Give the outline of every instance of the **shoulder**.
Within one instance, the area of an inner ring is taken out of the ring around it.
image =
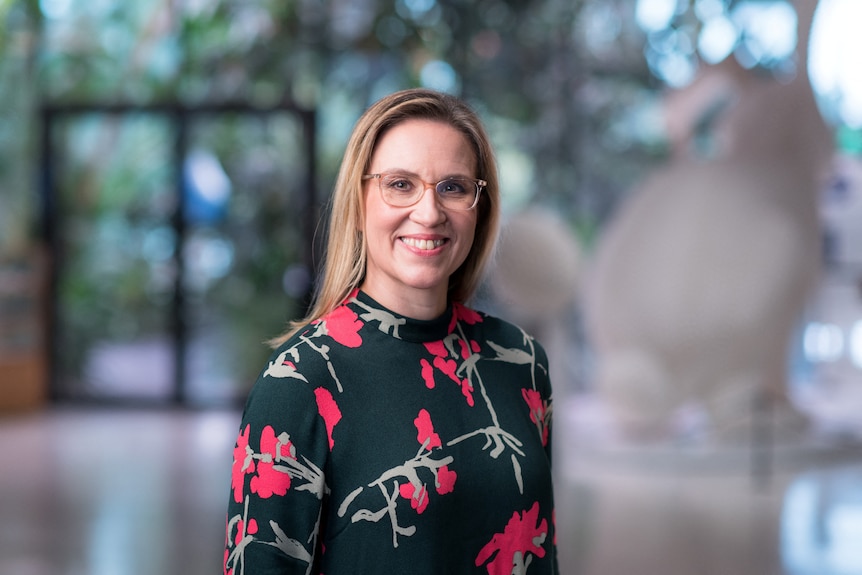
[[[290,338],[273,350],[258,379],[262,380],[271,379],[294,379],[307,382],[305,378],[299,370],[298,366],[302,361],[303,369],[311,368],[317,354],[307,354],[302,352],[303,342],[308,342],[310,337],[314,337],[314,324],[308,324],[299,330]]]
[[[290,389],[297,386],[314,389],[321,387],[333,389],[339,385],[333,373],[333,362],[352,361],[357,354],[363,353],[363,336],[359,333],[363,325],[356,312],[345,305],[341,305],[318,319],[310,322],[299,329],[289,338],[274,349],[259,374],[253,390],[276,394],[293,393]]]
[[[325,419],[333,401],[334,385],[330,385],[331,375],[326,365],[325,350],[303,344],[302,330],[297,334],[274,350],[257,378],[246,399],[243,414],[243,422],[255,428],[270,426],[277,430],[292,429],[296,432],[303,430],[299,436],[309,437],[326,434],[320,418]]]
[[[477,335],[486,340],[510,347],[535,349],[538,354],[545,358],[545,352],[540,342],[520,326],[502,318],[456,303],[454,314],[459,322],[469,333]]]
[[[326,360],[328,346],[320,340],[315,324],[309,323],[272,351],[265,364],[260,371],[249,396],[249,400],[269,401],[284,396],[291,396],[295,402],[303,393],[302,389],[310,390],[321,382],[321,377],[327,373]],[[314,344],[315,338],[319,342]]]
[[[473,348],[479,351],[485,359],[506,365],[508,369],[517,366],[529,370],[533,389],[537,390],[545,397],[550,398],[552,393],[549,372],[549,361],[545,350],[541,343],[519,325],[487,313],[466,308],[460,309],[455,315],[463,315],[473,321],[464,321],[461,325],[465,337],[476,344]]]

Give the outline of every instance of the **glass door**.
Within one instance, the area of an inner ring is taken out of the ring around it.
[[[214,405],[241,402],[271,352],[265,342],[281,332],[289,320],[303,314],[311,284],[310,247],[317,219],[313,189],[313,127],[308,115],[287,108],[265,111],[240,108],[211,110],[89,111],[62,114],[48,124],[48,219],[54,251],[53,388],[57,399]]]
[[[172,127],[165,118],[150,114],[119,116],[91,113],[63,118],[55,127],[54,136],[57,226],[55,230],[56,302],[53,341],[57,396],[61,398],[163,401],[172,397],[175,359],[172,349],[172,315],[177,237],[170,223],[177,204],[170,155],[173,138]]]

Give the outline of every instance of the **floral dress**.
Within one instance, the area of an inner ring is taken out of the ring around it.
[[[546,355],[541,346],[518,327],[455,303],[438,320],[418,321],[394,314],[357,289],[333,312],[307,326],[275,351],[249,394],[234,451],[224,559],[225,573],[237,575],[288,574],[463,574],[532,575],[557,573],[556,549],[550,452],[551,392]]]

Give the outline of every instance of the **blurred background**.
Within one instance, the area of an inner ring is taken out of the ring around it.
[[[475,306],[520,323],[546,344],[555,388],[558,546],[562,574],[862,574],[862,161],[862,1],[849,0],[193,0],[0,0],[0,574],[208,573],[220,570],[231,457],[242,401],[270,352],[263,342],[303,312],[317,272],[327,199],[354,120],[372,101],[396,89],[422,85],[460,95],[481,113],[499,155],[505,219],[499,255]]]

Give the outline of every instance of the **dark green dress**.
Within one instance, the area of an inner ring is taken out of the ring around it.
[[[303,329],[277,350],[249,394],[234,452],[231,493],[227,519],[225,571],[234,575],[295,574],[353,575],[366,574],[548,574],[557,572],[550,447],[551,393],[546,354],[539,344],[516,326],[458,304],[450,305],[443,317],[429,321],[412,320],[389,311],[358,290],[337,309]]]

